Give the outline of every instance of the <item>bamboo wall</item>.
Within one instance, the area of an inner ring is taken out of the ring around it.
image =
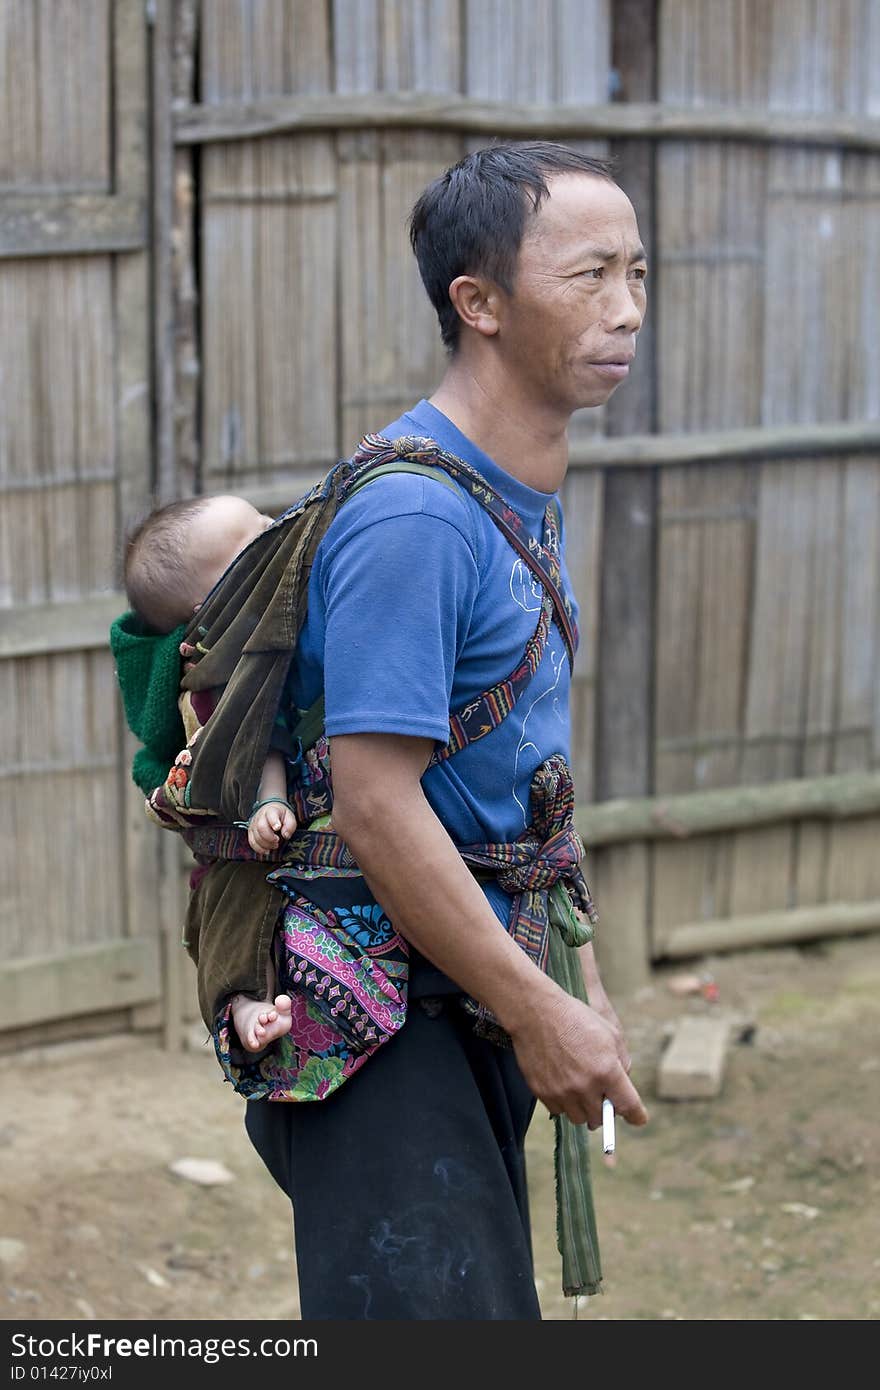
[[[876,456],[823,455],[811,455],[663,469],[658,500],[654,791],[658,795],[848,772],[876,766],[879,496]],[[880,159],[875,152],[669,140],[657,153],[658,427],[670,432],[876,419],[880,413],[880,342],[875,325],[880,293]],[[786,112],[876,114],[880,108],[880,9],[860,1],[707,4],[680,0],[662,5],[657,97],[671,106],[742,105]],[[841,825],[805,820],[656,849],[654,861],[653,920],[655,951],[678,924],[879,896],[880,878],[870,847],[879,828],[873,819]]]
[[[334,134],[282,136],[204,146],[200,173],[203,388],[201,483],[206,489],[272,490],[279,499],[296,495],[297,483],[351,452],[364,432],[379,428],[432,389],[444,369],[444,353],[404,230],[409,210],[428,181],[486,138],[416,129],[409,131],[353,130]],[[204,106],[314,93],[359,94],[405,91],[457,95],[496,102],[572,103],[604,101],[608,83],[610,33],[608,4],[475,0],[406,4],[337,0],[333,4],[267,3],[243,7],[234,0],[220,0],[202,9],[199,99]],[[575,761],[579,782],[591,795],[601,475],[593,470],[568,481],[567,503],[584,523],[573,530],[569,559],[583,608],[584,639],[575,695],[578,710]],[[573,439],[587,438],[601,431],[601,410],[574,421]],[[587,150],[604,153],[605,143],[572,141]]]
[[[3,120],[0,124],[0,672],[0,926],[2,933],[0,1020],[18,1039],[32,1025],[42,1037],[77,1030],[78,1020],[99,1010],[104,1027],[128,1026],[141,1002],[159,999],[160,985],[158,915],[144,886],[157,853],[144,832],[139,801],[127,788],[124,767],[129,755],[117,705],[106,627],[117,608],[117,521],[120,511],[145,503],[150,493],[147,206],[147,55],[142,6],[124,0],[5,0],[0,9]]]
[[[565,498],[570,568],[582,609],[582,641],[573,693],[573,763],[608,976],[621,988],[642,983],[651,960],[733,945],[880,927],[878,724],[880,357],[880,7],[868,0],[335,0],[0,0],[6,81],[0,145],[0,321],[5,328],[0,468],[0,692],[12,714],[0,732],[2,844],[0,1015],[10,1028],[39,1022],[38,981],[57,964],[53,1006],[68,1031],[97,1007],[105,1027],[164,1025],[169,1042],[191,995],[191,968],[172,945],[179,924],[181,871],[173,843],[160,845],[127,781],[129,756],[105,645],[108,620],[117,612],[119,535],[150,501],[203,491],[243,491],[261,505],[286,505],[324,468],[437,384],[445,358],[406,238],[406,214],[426,182],[495,134],[553,137],[617,159],[651,258],[649,313],[632,378],[604,409],[575,417]],[[41,893],[50,862],[64,888]]]
[[[495,134],[547,134],[617,158],[653,258],[652,308],[632,380],[604,411],[584,412],[571,427],[574,464],[565,488],[571,568],[584,619],[574,699],[573,761],[580,802],[678,797],[874,767],[877,603],[877,456],[832,444],[824,455],[811,437],[771,449],[785,427],[878,419],[876,130],[848,127],[845,120],[878,114],[878,8],[862,1],[654,0],[426,3],[340,2],[328,5],[203,6],[199,109],[178,124],[178,136],[201,150],[203,190],[222,190],[222,209],[203,202],[204,485],[270,486],[316,470],[435,385],[443,365],[436,328],[405,241],[405,214],[426,182],[461,153]],[[822,929],[795,916],[825,904],[878,897],[869,847],[877,823],[861,814],[838,823],[792,815],[734,830],[714,802],[717,829],[670,843],[634,835],[596,849],[593,872],[609,929],[604,953],[618,979],[638,984],[650,959],[679,948],[682,928],[724,922],[733,940],[757,914],[777,913],[768,929],[795,936]],[[627,439],[655,433],[672,439],[662,466],[628,467]],[[698,432],[706,453],[676,467],[676,441]],[[751,428],[749,439],[710,462],[713,445]],[[307,95],[321,105],[328,125],[308,121]],[[665,139],[645,140],[659,112],[666,119]],[[602,467],[610,436],[621,468]],[[424,116],[400,116],[402,93]],[[796,139],[808,116],[815,143]],[[307,350],[297,340],[301,321],[309,322]],[[848,877],[842,867],[853,854],[861,867]]]

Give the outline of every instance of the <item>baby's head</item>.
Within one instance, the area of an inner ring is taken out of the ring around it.
[[[260,513],[243,498],[227,495],[218,497],[186,499],[155,510],[135,528],[126,540],[124,568],[125,589],[131,607],[154,631],[168,633],[182,622],[187,622],[237,555],[272,523],[272,518]]]

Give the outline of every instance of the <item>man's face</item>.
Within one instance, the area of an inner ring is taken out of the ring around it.
[[[646,308],[646,263],[633,207],[621,189],[602,177],[568,172],[548,179],[549,195],[529,222],[519,252],[512,294],[501,293],[498,345],[513,382],[523,395],[569,416],[577,408],[601,405],[626,378]]]

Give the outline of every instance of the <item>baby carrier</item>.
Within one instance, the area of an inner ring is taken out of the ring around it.
[[[535,629],[514,671],[462,709],[450,712],[450,740],[433,754],[431,767],[494,731],[515,706],[539,666],[554,619],[573,661],[578,635],[561,576],[556,503],[547,506],[541,541],[529,535],[521,519],[475,469],[428,439],[366,437],[352,458],[341,463],[238,556],[185,629],[171,635],[180,652],[180,708],[185,739],[160,782],[149,790],[147,809],[153,820],[180,833],[199,863],[187,924],[188,945],[203,967],[207,951],[217,958],[217,977],[205,990],[219,1059],[229,1079],[246,1098],[323,1099],[403,1026],[406,1004],[407,947],[367,894],[331,910],[320,908],[306,896],[310,877],[363,881],[348,848],[325,822],[332,809],[332,778],[320,700],[290,730],[288,797],[297,812],[298,831],[269,856],[252,851],[246,831],[295,648],[305,619],[309,576],[318,546],[340,505],[383,473],[420,472],[450,487],[460,487],[483,507],[542,586],[543,599]],[[590,939],[596,912],[578,865],[585,850],[574,828],[572,776],[558,754],[537,768],[531,787],[531,825],[514,843],[457,846],[474,873],[493,876],[511,897],[509,930],[522,949],[571,993],[584,997],[580,965],[572,949]],[[228,991],[228,969],[205,929],[220,916],[229,924],[225,948],[246,917],[255,925],[252,990],[261,991],[266,956],[273,943],[278,985],[294,999],[294,1028],[262,1057],[236,1055],[230,1044],[229,1008],[212,1009]],[[595,1291],[601,1278],[588,1186],[580,1255],[564,1255],[564,1284],[569,1292]],[[557,1120],[557,1160],[586,1171],[585,1135],[579,1128]],[[481,1002],[463,999],[477,1031],[501,1044],[510,1042]]]

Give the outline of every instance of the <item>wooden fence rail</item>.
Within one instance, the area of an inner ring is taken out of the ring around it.
[[[417,92],[391,92],[362,94],[337,93],[271,97],[249,102],[225,102],[190,106],[176,113],[175,140],[179,145],[250,139],[290,132],[381,129],[422,129],[477,135],[551,136],[584,139],[724,140],[875,151],[880,149],[880,120],[837,113],[783,113],[743,107],[706,106],[681,109],[655,102],[613,103],[598,105],[520,104]]]
[[[24,195],[4,193],[0,207],[0,258],[112,253],[142,250],[147,246],[146,222],[147,210],[144,198],[93,194]]]
[[[611,800],[577,808],[576,825],[588,847],[638,840],[677,839],[806,819],[837,820],[880,812],[880,773],[857,772],[812,778],[799,778],[762,785],[742,786],[668,796]]]
[[[649,467],[663,469],[696,463],[725,463],[732,460],[759,461],[775,458],[839,457],[880,452],[880,421],[862,421],[658,435],[599,436],[572,444],[569,457],[570,470],[620,470]],[[264,509],[287,507],[291,500],[288,485],[277,482],[246,485],[241,489],[254,505]],[[307,491],[336,460],[329,457],[297,461],[297,489]]]
[[[880,930],[880,900],[862,902],[839,902],[775,912],[735,917],[713,922],[688,923],[674,929],[663,945],[663,956],[672,959],[696,956],[711,952],[734,951],[753,947],[767,947]]]

